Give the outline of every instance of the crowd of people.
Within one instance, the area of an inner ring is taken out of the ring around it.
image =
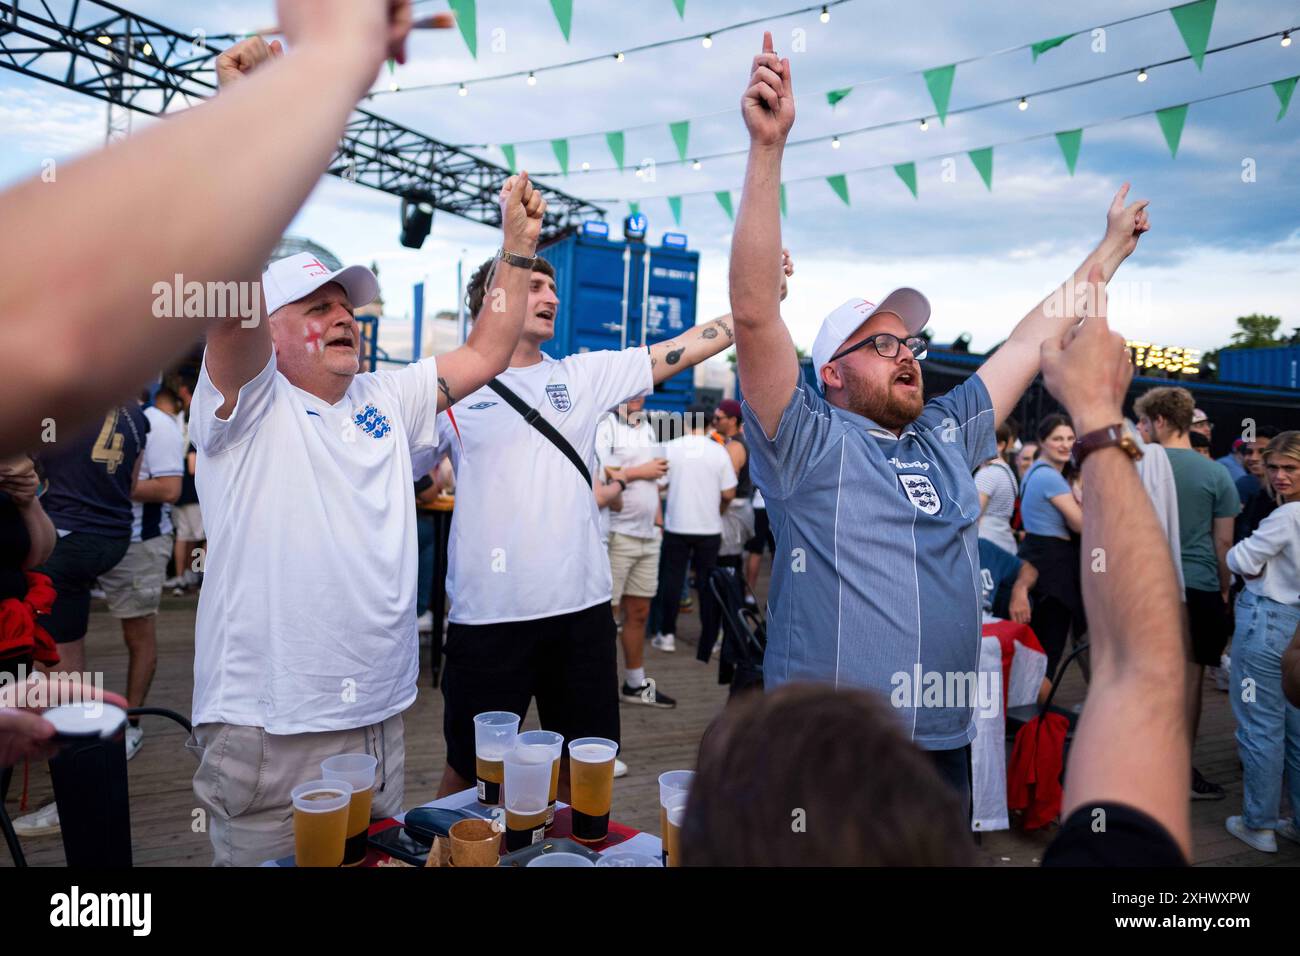
[[[156,664],[156,616],[163,590],[198,583],[191,749],[216,865],[256,865],[293,847],[290,792],[332,754],[362,751],[378,759],[372,814],[386,818],[406,806],[404,713],[416,699],[421,620],[431,605],[418,567],[431,542],[414,502],[455,480],[446,587],[450,605],[441,688],[446,756],[439,797],[473,786],[475,714],[507,710],[565,736],[619,739],[621,705],[676,706],[646,669],[646,648],[675,653],[683,591],[693,579],[701,628],[696,657],[708,663],[723,630],[710,582],[720,566],[755,605],[764,552],[772,554],[762,692],[737,696],[704,734],[682,835],[682,861],[696,865],[969,864],[973,702],[890,701],[896,673],[974,674],[986,614],[1030,625],[1056,679],[1067,647],[1082,648],[1088,696],[1069,753],[1059,830],[1044,863],[1177,865],[1191,859],[1190,800],[1223,799],[1224,789],[1191,767],[1207,667],[1225,669],[1244,770],[1244,811],[1225,822],[1232,835],[1268,853],[1300,823],[1300,433],[1251,426],[1224,461],[1196,450],[1211,424],[1181,387],[1152,388],[1123,415],[1134,370],[1123,339],[1107,325],[1105,286],[1149,228],[1147,201],[1114,196],[1101,240],[1056,292],[1032,308],[973,376],[941,397],[923,398],[929,300],[914,288],[896,288],[877,303],[852,297],[824,318],[811,350],[815,385],[805,379],[781,309],[793,268],[779,225],[782,154],[796,116],[791,67],[765,36],[741,102],[751,145],[729,262],[730,313],[648,347],[548,356],[560,305],[553,267],[537,251],[547,202],[523,171],[500,187],[501,250],[478,269],[466,290],[472,329],[461,347],[396,370],[361,373],[356,311],[378,295],[377,277],[361,265],[331,271],[309,254],[264,260],[329,159],[346,117],[387,57],[403,58],[411,4],[402,0],[279,0],[288,49],[250,37],[222,55],[216,99],[72,167],[54,200],[25,183],[0,196],[5,221],[32,225],[0,236],[0,254],[51,251],[0,291],[7,335],[0,416],[0,569],[5,611],[0,667],[84,671],[91,588],[100,586],[131,655],[123,706],[144,704]],[[155,320],[144,307],[154,274],[259,283],[266,319]],[[674,427],[649,418],[644,401],[660,383],[735,345],[742,400],[690,408]],[[103,210],[113,229],[66,229],[88,191],[130,210],[146,186],[197,198],[165,227]],[[0,695],[0,765],[50,756],[53,727]],[[196,380],[170,380],[142,401],[113,406],[207,332]],[[1061,406],[1022,441],[1009,416],[1038,374]],[[98,376],[86,379],[82,338],[112,319],[114,336],[93,335]],[[53,805],[16,822],[29,835],[59,827]],[[37,465],[27,455],[50,420],[60,431]],[[74,260],[98,271],[61,282]],[[135,724],[126,733],[128,757],[144,742]],[[558,799],[568,800],[568,759],[562,761]],[[1293,817],[1278,818],[1284,776]],[[806,828],[791,828],[791,807],[806,810]],[[49,289],[62,296],[51,323]]]

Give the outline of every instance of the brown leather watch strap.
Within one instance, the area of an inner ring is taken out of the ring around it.
[[[1140,460],[1143,454],[1126,430],[1123,421],[1088,433],[1077,439],[1073,447],[1072,456],[1076,468],[1081,468],[1086,457],[1098,449],[1114,446],[1119,447],[1134,461]]]

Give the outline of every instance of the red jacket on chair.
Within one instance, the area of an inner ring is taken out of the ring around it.
[[[1060,814],[1063,791],[1060,780],[1063,766],[1064,746],[1069,723],[1064,716],[1050,712],[1027,722],[1017,733],[1009,766],[1007,792],[1009,810],[1025,810],[1025,830],[1038,829],[1051,823]]]

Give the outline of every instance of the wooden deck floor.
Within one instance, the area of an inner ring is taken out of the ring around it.
[[[647,647],[647,669],[665,691],[680,701],[672,711],[630,706],[622,707],[623,757],[631,770],[615,784],[613,817],[629,825],[654,831],[658,825],[657,777],[662,771],[694,767],[696,747],[704,729],[725,704],[726,690],[716,684],[716,665],[706,666],[693,659],[698,620],[692,613],[680,617],[677,654],[665,654]],[[190,785],[196,762],[184,747],[184,734],[171,722],[147,718],[144,750],[129,765],[135,862],[141,866],[204,866],[211,860],[207,836],[191,830],[192,813],[196,805]],[[1226,833],[1222,821],[1241,807],[1241,774],[1233,738],[1234,724],[1226,694],[1207,686],[1196,764],[1207,777],[1227,787],[1227,800],[1192,804],[1194,856],[1197,865],[1235,866],[1300,865],[1300,848],[1279,839],[1279,853],[1271,856],[1253,851]],[[195,596],[176,598],[166,596],[159,620],[159,668],[149,703],[189,714],[191,701]],[[419,696],[406,715],[407,757],[406,797],[410,807],[433,797],[445,756],[441,732],[442,696],[429,686],[426,652]],[[128,661],[118,626],[99,605],[93,611],[87,645],[89,668],[103,671],[108,688],[122,689]],[[1038,862],[1051,833],[1026,834],[1006,831],[984,834],[980,853],[988,866],[1032,866]],[[27,839],[24,844],[30,865],[63,866],[62,842],[50,837]],[[30,775],[29,802],[37,808],[52,798],[47,769],[36,765]],[[1067,705],[1082,701],[1085,686],[1077,676],[1062,688],[1060,701]],[[22,775],[19,769],[6,806],[11,816],[18,817]],[[0,847],[0,868],[13,863]],[[535,710],[524,725],[537,727]]]

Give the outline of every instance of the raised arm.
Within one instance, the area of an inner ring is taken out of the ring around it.
[[[478,315],[466,342],[457,349],[438,357],[439,412],[485,385],[507,369],[523,327],[531,282],[536,275],[539,282],[542,278],[529,267],[511,264],[508,258],[498,258]],[[526,171],[505,181],[500,196],[503,248],[505,252],[531,259],[535,254],[547,203],[532,185]]]
[[[334,155],[347,118],[388,55],[404,58],[404,40],[411,21],[410,0],[279,0],[279,20],[293,51],[217,99],[162,122],[121,144],[58,168],[56,185],[34,178],[0,195],[0,258],[7,266],[0,293],[0,454],[36,442],[46,417],[67,429],[131,392],[200,336],[204,324],[188,318],[155,318],[156,286],[182,274],[184,282],[256,281],[264,261]],[[183,197],[179,213],[148,202],[150,196]]]
[[[730,346],[735,340],[732,317],[729,313],[703,325],[698,325],[679,336],[658,343],[649,347],[653,378],[656,385],[684,370],[719,353]]]
[[[1185,855],[1190,855],[1190,824],[1186,786],[1191,772],[1182,675],[1184,669],[1180,599],[1171,555],[1153,508],[1130,458],[1121,449],[1110,447],[1093,452],[1083,462],[1083,555],[1105,554],[1105,570],[1083,573],[1083,598],[1089,622],[1092,680],[1071,751],[1061,817],[1078,809],[1110,802],[1137,808],[1165,826]],[[1105,317],[1101,265],[1095,264],[1088,279],[1096,284],[1097,316],[1042,345],[1042,364],[1047,387],[1066,407],[1080,435],[1122,422],[1122,403],[1134,371],[1122,336],[1109,330]]]
[[[742,98],[742,114],[750,135],[750,148],[742,195],[733,233],[729,273],[729,289],[737,343],[737,367],[744,395],[767,435],[772,436],[799,380],[799,365],[794,343],[780,316],[782,275],[774,268],[781,255],[780,180],[784,146],[796,115],[789,59],[779,59],[773,50],[771,33],[764,33],[763,51],[753,60],[749,84]]]
[[[1089,292],[1088,278],[1093,267],[1100,266],[1102,287],[1137,246],[1139,236],[1149,229],[1146,207],[1149,200],[1139,200],[1125,207],[1124,202],[1130,186],[1126,182],[1116,194],[1107,213],[1107,228],[1104,238],[1068,279],[1022,319],[999,349],[983,364],[977,373],[990,393],[997,423],[1001,423],[1009,414],[1040,370],[1040,348],[1046,340],[1058,341],[1084,314]]]

